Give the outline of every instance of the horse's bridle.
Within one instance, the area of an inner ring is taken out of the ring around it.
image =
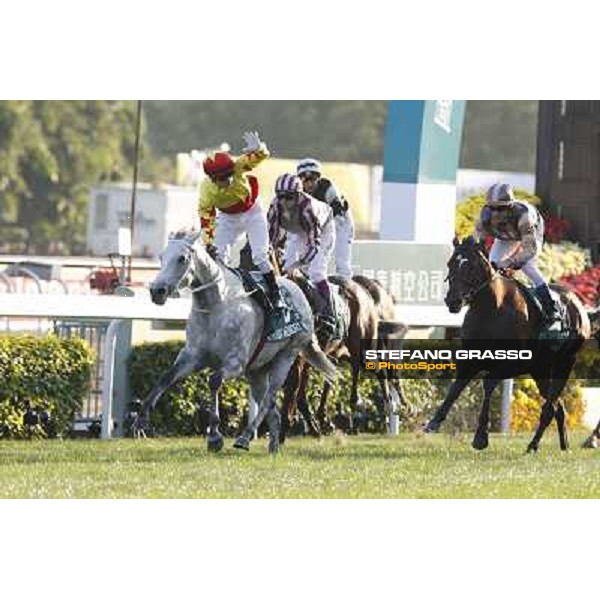
[[[485,279],[480,283],[469,281],[467,279],[467,283],[471,288],[464,296],[464,304],[470,304],[479,293],[497,277],[500,275],[500,271],[495,269],[490,279]],[[451,276],[450,270],[445,280],[450,282],[455,276]],[[478,252],[479,256],[487,262],[487,260],[483,254],[479,250]]]

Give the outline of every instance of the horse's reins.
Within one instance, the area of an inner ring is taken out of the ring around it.
[[[497,277],[501,275],[501,271],[499,269],[495,269],[490,279],[486,279],[474,289],[470,290],[465,296],[465,301],[467,304],[471,303],[474,299],[484,288],[492,283]],[[481,252],[479,252],[480,256],[487,262],[489,262]],[[451,280],[450,273],[449,273],[445,280]],[[471,282],[468,283],[471,284]]]

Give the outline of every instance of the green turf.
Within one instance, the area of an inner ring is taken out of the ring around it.
[[[469,436],[451,437],[442,434],[420,437],[406,433],[397,438],[369,436],[330,438],[319,441],[308,439],[291,439],[277,458],[267,456],[265,440],[255,441],[249,453],[234,450],[229,439],[220,455],[207,454],[204,439],[157,439],[149,440],[0,442],[0,497],[9,498],[600,498],[600,450],[581,450],[582,435],[572,435],[573,450],[567,453],[559,452],[555,434],[548,433],[538,455],[524,455],[529,436],[502,437],[492,435],[490,448],[482,452],[471,450]]]

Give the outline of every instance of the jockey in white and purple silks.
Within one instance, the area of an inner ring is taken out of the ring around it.
[[[301,179],[291,174],[283,174],[277,180],[275,186],[275,196],[268,211],[269,235],[271,243],[275,249],[287,234],[283,269],[288,270],[297,267],[301,268],[315,285],[323,299],[323,311],[319,316],[324,325],[332,332],[335,328],[335,314],[332,294],[327,279],[327,268],[330,261],[335,243],[335,229],[332,209],[328,204],[319,201],[303,191]]]

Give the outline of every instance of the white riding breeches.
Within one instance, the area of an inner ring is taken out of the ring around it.
[[[352,245],[354,237],[354,225],[350,210],[344,214],[334,217],[335,227],[335,247],[334,251],[336,270],[337,275],[345,279],[351,279],[353,274],[351,265],[352,253]]]
[[[332,219],[322,228],[320,239],[320,244],[314,257],[309,264],[300,267],[308,276],[312,282],[316,284],[320,281],[327,279],[327,269],[335,246],[336,234],[334,223]],[[285,255],[285,267],[288,267],[301,258],[308,250],[305,236],[301,234],[288,233],[287,245]]]
[[[246,212],[234,214],[229,214],[218,210],[214,243],[223,262],[229,265],[231,247],[242,234],[247,234],[252,254],[253,262],[262,273],[266,273],[272,270],[268,255],[269,241],[267,220],[258,201]]]
[[[502,268],[504,261],[509,260],[514,256],[518,256],[518,250],[516,254],[515,251],[520,245],[519,241],[495,239],[489,254],[489,260]],[[536,260],[536,255],[521,267],[522,271],[531,281],[536,287],[547,283],[544,277],[537,267]]]

